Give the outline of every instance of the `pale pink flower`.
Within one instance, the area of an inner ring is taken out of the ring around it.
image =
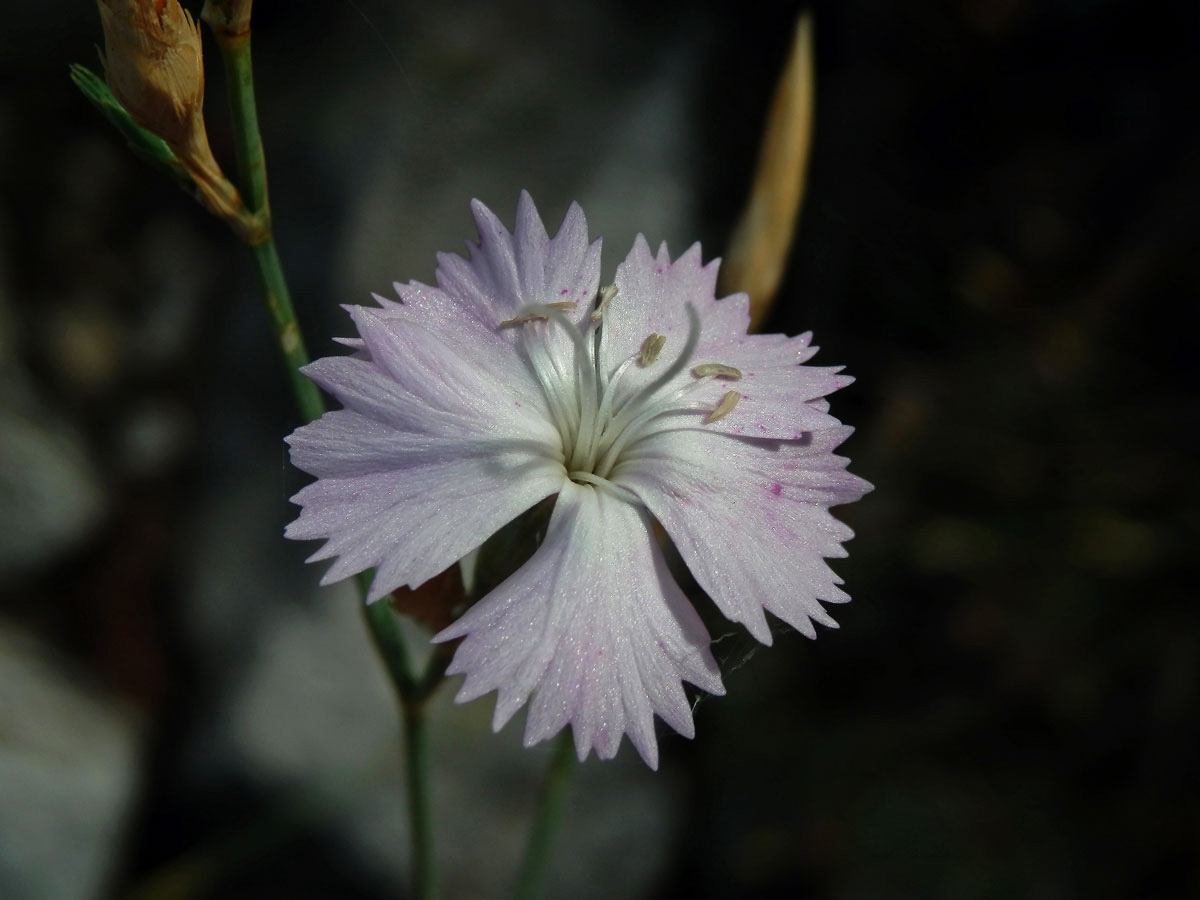
[[[669,571],[651,525],[660,522],[698,582],[724,615],[770,645],[768,611],[811,638],[817,623],[837,627],[821,605],[849,600],[823,558],[841,556],[851,530],[830,515],[829,507],[859,499],[871,486],[845,471],[846,461],[832,452],[852,431],[829,415],[825,396],[852,381],[837,369],[804,365],[815,353],[810,334],[749,336],[746,295],[714,299],[716,261],[703,265],[698,244],[672,263],[664,246],[654,255],[641,235],[615,275],[615,290],[600,288],[600,240],[589,244],[584,214],[573,204],[556,236],[550,239],[528,194],[521,193],[513,234],[479,201],[471,206],[480,237],[467,258],[441,253],[434,286],[396,284],[400,302],[376,297],[382,308],[348,307],[361,339],[354,355],[320,359],[303,371],[345,406],[290,435],[292,461],[318,480],[293,498],[304,510],[286,531],[289,538],[327,540],[311,560],[335,559],[323,584],[375,567],[370,602],[435,576],[544,497],[558,495],[545,538],[530,560],[433,640],[463,639],[448,671],[467,675],[457,699],[464,702],[496,690],[495,729],[528,703],[525,742],[532,745],[571,724],[578,754],[612,758],[625,733],[651,768],[658,764],[654,714],[689,738],[695,731],[683,680],[716,695],[724,692],[707,630]]]

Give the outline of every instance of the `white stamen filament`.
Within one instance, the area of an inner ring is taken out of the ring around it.
[[[569,414],[566,408],[567,402],[560,392],[561,378],[542,339],[538,336],[531,336],[532,329],[526,329],[523,336],[525,345],[534,373],[542,388],[554,424],[563,440],[563,450],[566,455],[568,435],[571,431]]]
[[[549,303],[526,306],[500,326],[523,325],[523,342],[536,378],[542,387],[553,423],[561,436],[564,465],[569,479],[601,488],[629,502],[639,502],[633,493],[610,479],[624,452],[650,435],[682,426],[676,421],[658,421],[669,413],[704,412],[703,424],[715,421],[732,409],[740,395],[727,391],[716,407],[684,399],[715,378],[736,379],[742,375],[737,369],[718,363],[706,363],[691,370],[696,379],[663,395],[662,390],[689,366],[699,341],[700,321],[692,305],[685,305],[689,328],[681,351],[653,380],[619,398],[619,385],[636,363],[639,368],[652,368],[657,362],[667,337],[651,332],[638,349],[620,363],[608,377],[602,372],[598,349],[603,316],[589,315],[583,329],[561,312],[575,304]],[[561,327],[573,345],[574,372],[566,373],[548,344],[550,328]],[[597,311],[601,312],[616,290],[601,289]]]
[[[641,500],[630,490],[610,480],[582,470],[569,472],[568,477],[577,482],[588,483],[606,490],[618,498],[635,505],[641,505]]]
[[[672,412],[687,411],[697,409],[696,405],[688,404],[681,405],[677,402],[712,378],[703,378],[681,388],[659,402],[648,405],[634,418],[618,428],[614,425],[614,436],[595,468],[598,474],[608,477],[618,460],[618,455],[634,439],[641,439],[657,432],[658,428],[647,430],[646,426],[654,419]]]
[[[616,388],[623,374],[638,358],[636,354],[629,357],[618,366],[605,388],[597,416],[597,421],[603,423],[608,422],[616,392]]]
[[[599,288],[595,308],[591,314],[591,320],[598,323],[603,318],[604,308],[617,294],[618,290],[615,284],[610,284]]]

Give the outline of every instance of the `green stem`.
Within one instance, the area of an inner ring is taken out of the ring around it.
[[[209,24],[223,60],[231,106],[239,179],[243,200],[252,214],[260,218],[263,225],[251,246],[263,294],[299,411],[307,423],[325,413],[325,403],[317,387],[297,370],[310,362],[272,234],[265,161],[255,102],[247,3],[245,27],[228,27],[219,5],[206,5],[202,17]],[[416,895],[423,900],[435,899],[439,892],[433,834],[428,736],[425,722],[424,701],[443,677],[446,661],[437,652],[419,680],[414,674],[405,642],[394,613],[385,600],[365,608],[367,625],[399,697],[405,720],[406,764],[413,846]],[[359,589],[365,596],[370,576],[358,578]]]
[[[452,644],[439,644],[434,647],[433,652],[422,675],[414,684],[411,696],[414,704],[424,704],[445,678],[447,669],[453,657],[456,645]]]
[[[431,798],[430,756],[425,708],[423,704],[410,704],[405,706],[406,771],[408,792],[408,807],[412,839],[414,896],[420,900],[435,900],[440,894],[438,870],[433,834],[433,814]]]
[[[260,284],[298,409],[305,421],[310,422],[320,417],[325,411],[324,401],[316,385],[300,372],[301,367],[308,364],[309,358],[292,304],[273,236],[268,235],[265,241],[252,248]]]
[[[513,900],[535,900],[543,891],[551,857],[555,833],[562,817],[571,776],[578,764],[570,730],[564,730],[557,739],[538,799],[537,807],[518,874]]]
[[[236,155],[240,186],[245,204],[253,212],[269,210],[265,158],[258,122],[253,77],[250,34],[249,29],[236,33],[214,26],[212,31],[221,53],[231,104]]]
[[[305,421],[316,420],[326,409],[318,388],[298,371],[309,359],[277,250],[271,225],[265,161],[256,108],[249,31],[233,34],[214,28],[213,32],[223,60],[230,100],[239,182],[243,201],[252,214],[260,217],[262,222],[261,240],[252,249],[259,279],[271,321],[299,410]]]
[[[416,682],[407,646],[395,614],[385,599],[372,604],[363,604],[363,614],[374,644],[387,670],[402,705],[407,706],[411,704]],[[366,597],[373,573],[369,570],[356,576],[356,582],[361,596]]]

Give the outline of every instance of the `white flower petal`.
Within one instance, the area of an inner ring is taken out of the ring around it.
[[[576,302],[578,308],[567,312],[572,321],[580,321],[588,314],[599,284],[600,241],[588,243],[586,219],[577,204],[572,204],[556,236],[550,239],[529,195],[523,191],[518,203],[516,235],[510,234],[491,210],[477,200],[472,202],[472,211],[478,232],[478,242],[468,242],[470,260],[450,254],[438,254],[437,284],[445,293],[490,312],[493,325],[513,317],[523,306],[556,302]]]
[[[561,438],[536,404],[524,403],[498,391],[486,374],[474,370],[418,325],[403,321],[385,322],[393,344],[388,351],[391,373],[377,361],[352,357],[324,357],[301,370],[349,409],[374,422],[389,426],[408,438],[407,448],[456,439],[466,450],[472,444],[500,441],[504,447],[522,446],[554,460],[561,457]],[[422,381],[419,373],[430,357],[437,357],[435,368],[448,379],[442,383]],[[315,475],[328,474],[314,469],[303,459],[293,459],[297,466]],[[417,370],[418,374],[399,380],[393,375],[407,366]],[[313,430],[315,423],[298,429],[293,438]],[[406,384],[414,386],[416,393],[407,389]]]
[[[605,318],[600,351],[601,367],[610,376],[626,358],[638,352],[648,334],[655,333],[666,339],[656,365],[626,369],[618,397],[625,398],[655,379],[687,344],[690,325],[687,306],[695,310],[700,326],[697,345],[687,366],[658,391],[665,396],[695,383],[694,367],[715,362],[740,370],[743,376],[737,380],[715,379],[686,394],[691,411],[674,417],[670,425],[691,424],[700,427],[707,412],[716,408],[726,391],[733,390],[741,396],[731,411],[716,421],[703,426],[706,430],[771,439],[793,439],[808,431],[835,427],[841,423],[805,403],[848,385],[853,379],[836,374],[841,369],[800,366],[812,357],[811,332],[792,339],[782,335],[747,335],[749,301],[743,293],[717,300],[714,293],[719,260],[703,265],[699,243],[672,262],[664,243],[654,256],[641,235],[616,274],[618,291]]]
[[[617,294],[593,321],[601,242],[589,242],[585,217],[575,204],[551,238],[528,195],[521,194],[512,233],[482,203],[471,204],[479,235],[468,257],[440,254],[436,286],[396,285],[401,302],[378,297],[379,309],[349,308],[360,335],[346,341],[354,355],[315,362],[304,371],[346,406],[297,431],[290,439],[294,463],[319,478],[294,498],[304,507],[287,536],[327,541],[312,559],[336,558],[324,581],[376,567],[370,599],[434,575],[538,500],[560,493],[547,536],[531,560],[436,638],[463,639],[449,671],[466,675],[459,701],[497,691],[494,724],[498,729],[527,703],[526,742],[537,742],[571,724],[578,755],[614,756],[625,733],[651,767],[657,764],[654,714],[690,738],[694,724],[682,681],[723,693],[704,626],[669,574],[651,529],[651,513],[664,524],[697,579],[726,615],[769,644],[768,610],[811,636],[816,622],[833,625],[820,603],[846,601],[824,559],[841,555],[851,531],[830,515],[829,506],[854,500],[870,489],[832,452],[850,431],[829,415],[827,396],[851,381],[836,368],[811,367],[811,336],[749,335],[746,295],[715,299],[716,261],[704,264],[698,244],[672,262],[664,244],[654,255],[641,235],[616,275]]]
[[[291,440],[297,465],[326,473],[291,499],[304,508],[298,518],[285,529],[287,538],[328,541],[310,560],[339,557],[321,581],[327,584],[372,567],[378,568],[367,600],[372,602],[403,585],[415,587],[447,568],[529,507],[558,490],[564,479],[561,465],[529,450],[424,440],[416,443],[402,431],[392,430],[390,453],[386,446],[388,427],[375,422],[365,434],[358,414],[344,412],[339,416],[333,413],[294,433]],[[369,447],[368,462],[355,456],[365,446]],[[347,474],[340,477],[327,474],[344,466]]]
[[[872,486],[845,471],[846,460],[831,452],[852,430],[844,427],[815,432],[800,441],[749,441],[709,432],[691,430],[661,433],[642,442],[614,471],[614,481],[638,494],[670,535],[695,578],[729,619],[744,624],[760,642],[772,643],[764,608],[811,638],[816,636],[812,621],[837,627],[819,603],[849,600],[837,586],[841,581],[822,560],[846,555],[840,544],[854,533],[830,514],[828,507],[860,499]]]
[[[479,241],[469,242],[470,260],[446,253],[438,255],[437,281],[440,289],[466,306],[482,311],[477,317],[494,330],[503,321],[515,318],[524,306],[571,303],[576,306],[559,312],[576,325],[588,318],[599,286],[601,240],[589,243],[586,219],[579,205],[572,203],[555,238],[550,239],[529,194],[523,190],[519,198],[515,234],[510,234],[493,212],[477,200],[471,203]],[[565,371],[570,371],[574,360],[572,340],[557,326],[545,337],[551,355]],[[515,346],[520,329],[501,329]]]
[[[724,693],[709,647],[708,633],[668,571],[644,512],[599,489],[567,483],[560,493],[545,540],[532,559],[434,640],[464,638],[449,671],[468,675],[457,699],[463,702],[497,690],[495,726],[498,730],[533,694],[526,729],[527,744],[545,739],[570,722],[581,760],[593,746],[601,758],[612,758],[624,732],[650,766],[657,766],[657,748],[652,719],[655,712],[683,735],[693,735],[692,714],[680,681],[685,679],[712,693]]]
[[[819,367],[796,365],[743,368],[734,363],[726,363],[741,370],[743,376],[735,380],[714,379],[688,395],[690,399],[708,409],[715,409],[725,393],[733,389],[739,396],[733,409],[713,422],[704,425],[702,413],[692,425],[703,430],[748,437],[778,440],[799,440],[808,432],[828,430],[842,425],[839,420],[811,404],[812,400],[823,397],[852,383],[853,378],[837,374],[841,367]]]
[[[451,344],[444,335],[414,321],[388,316],[363,307],[355,307],[354,319],[372,359],[396,384],[433,413],[459,418],[478,435],[526,436],[553,443],[554,438],[542,406],[536,405],[530,378],[513,386],[497,380],[495,374],[484,369],[472,355],[476,345],[469,340]]]
[[[342,357],[319,360],[304,371],[347,406],[299,429],[289,439],[294,464],[321,479],[292,498],[305,509],[286,531],[288,538],[327,540],[312,559],[338,558],[322,580],[327,583],[375,566],[378,570],[368,599],[374,600],[402,585],[418,586],[482,543],[491,534],[539,500],[555,492],[564,480],[559,434],[539,410],[513,399],[491,376],[443,342],[439,334],[413,320],[356,307],[355,318],[371,359]]]
[[[615,280],[617,294],[606,307],[601,337],[599,358],[602,370],[608,377],[628,358],[637,353],[648,335],[654,332],[666,338],[659,365],[676,356],[686,344],[689,328],[686,304],[690,302],[703,323],[706,315],[716,312],[717,303],[713,298],[717,268],[715,261],[703,268],[700,264],[700,247],[696,243],[675,264],[671,262],[664,243],[656,256],[652,255],[644,237],[639,234],[627,258],[618,267]],[[636,368],[628,371],[625,379],[631,389],[653,380],[657,375],[656,367]]]
[[[441,342],[453,347],[467,348],[469,358],[476,368],[485,372],[509,394],[529,407],[545,411],[545,399],[521,348],[519,331],[497,327],[504,315],[494,309],[417,282],[393,285],[403,303],[397,303],[375,295],[383,309],[366,309],[377,317],[407,319],[415,322],[436,334]],[[347,344],[365,349],[365,342],[341,340]],[[348,307],[352,316],[360,315],[358,307]]]

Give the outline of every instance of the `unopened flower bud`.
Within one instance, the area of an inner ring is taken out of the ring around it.
[[[166,143],[195,182],[201,201],[213,212],[238,227],[244,209],[236,188],[225,178],[210,148],[203,118],[204,78],[201,35],[196,21],[174,0],[97,0],[105,38],[104,66],[107,85],[137,124],[160,137]]]
[[[158,135],[173,148],[187,148],[199,140],[207,147],[202,114],[204,83],[201,38],[196,22],[175,0],[98,0],[105,40],[105,74],[109,87],[138,124]]]

